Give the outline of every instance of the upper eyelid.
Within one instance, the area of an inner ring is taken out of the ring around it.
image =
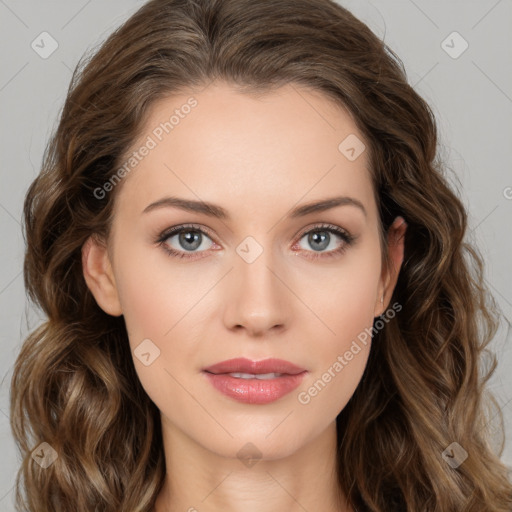
[[[192,231],[197,231],[202,232],[211,237],[211,230],[203,226],[190,224],[184,224],[182,225],[177,225],[169,228],[164,229],[159,236],[160,239],[165,239],[169,237],[179,233],[187,230]]]
[[[333,231],[339,235],[344,234],[347,236],[352,236],[350,232],[343,227],[328,223],[320,223],[315,225],[309,226],[300,230],[296,236],[300,236],[301,237],[311,231],[320,230]]]

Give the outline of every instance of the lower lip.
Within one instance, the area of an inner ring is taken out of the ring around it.
[[[286,375],[267,380],[255,379],[245,379],[232,377],[228,374],[213,374],[208,372],[204,372],[211,384],[223,394],[240,402],[251,404],[265,404],[273,402],[288,394],[299,386],[307,371],[294,375]]]

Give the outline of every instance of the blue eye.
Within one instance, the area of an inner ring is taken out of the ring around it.
[[[204,230],[195,226],[182,226],[184,225],[174,227],[162,233],[157,241],[169,254],[182,258],[190,257],[188,253],[205,252],[196,250],[202,247],[205,237],[211,239]],[[174,248],[170,246],[168,240],[177,237],[178,248]]]
[[[307,243],[314,249],[311,251],[305,251],[312,254],[306,257],[313,259],[336,256],[344,253],[348,247],[352,244],[355,239],[355,236],[353,236],[344,230],[336,226],[328,224],[323,224],[325,225],[318,226],[302,234],[299,241],[306,237],[307,237]],[[342,244],[337,246],[332,235],[335,235],[337,238],[342,240]],[[331,246],[331,250],[326,251],[324,250]]]
[[[162,232],[156,241],[170,256],[181,258],[188,258],[197,259],[196,255],[207,251],[210,247],[203,245],[208,238],[213,245],[214,243],[208,231],[201,227],[194,225],[179,225]],[[356,237],[352,235],[343,229],[331,224],[322,224],[302,233],[299,238],[299,242],[307,236],[307,242],[312,250],[304,249],[303,252],[312,254],[306,257],[312,259],[330,257],[342,254],[352,244]],[[332,235],[342,240],[341,246],[336,244]],[[176,237],[177,248],[172,246],[169,241]],[[296,242],[293,247],[297,246]],[[330,250],[324,250],[330,248]]]

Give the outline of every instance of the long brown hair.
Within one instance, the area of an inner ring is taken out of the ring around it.
[[[30,298],[42,308],[47,320],[26,338],[15,365],[11,391],[11,426],[23,458],[17,479],[16,495],[17,509],[35,512],[150,512],[163,482],[165,469],[159,411],[142,388],[135,371],[123,318],[109,316],[98,307],[83,278],[80,249],[89,236],[108,237],[117,187],[100,199],[97,191],[117,173],[129,148],[133,145],[156,98],[221,79],[246,92],[267,91],[289,82],[319,91],[349,110],[366,140],[380,216],[382,240],[393,219],[400,214],[407,222],[404,262],[392,300],[402,304],[402,311],[375,334],[368,363],[359,386],[337,420],[339,485],[358,512],[412,511],[431,512],[509,512],[512,507],[512,487],[503,464],[490,446],[489,419],[502,413],[483,407],[490,401],[483,387],[496,366],[495,357],[487,371],[482,372],[486,347],[498,329],[497,305],[484,285],[480,252],[466,241],[467,212],[447,181],[446,166],[438,158],[436,124],[431,109],[409,84],[400,59],[364,24],[332,0],[152,0],[144,5],[104,42],[97,52],[80,61],[74,73],[58,126],[46,149],[41,172],[28,189],[24,205],[24,232],[27,246],[24,264],[24,282]],[[456,468],[448,464],[441,454],[455,442],[467,452],[468,458]],[[32,454],[35,450],[58,457],[44,469]]]

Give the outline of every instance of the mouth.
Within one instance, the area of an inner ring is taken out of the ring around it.
[[[287,361],[278,359],[268,359],[260,361],[254,361],[244,358],[238,358],[222,362],[203,369],[203,373],[212,385],[216,389],[226,396],[240,402],[250,404],[266,404],[277,400],[288,394],[299,386],[308,371]]]

